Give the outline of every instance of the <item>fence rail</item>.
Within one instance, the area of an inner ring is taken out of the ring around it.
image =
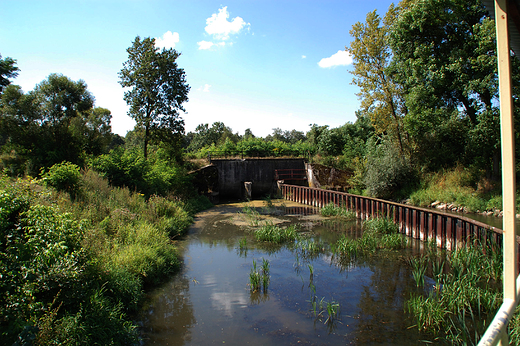
[[[355,212],[358,218],[365,219],[372,217],[385,216],[391,219],[399,225],[400,232],[408,236],[425,241],[434,241],[438,247],[453,250],[458,246],[478,240],[484,245],[491,244],[502,246],[502,238],[503,230],[466,217],[442,212],[369,197],[355,195],[347,193],[308,187],[284,184],[279,184],[284,199],[320,208],[330,203],[344,207]],[[516,241],[520,244],[520,237],[516,236]],[[517,253],[517,261],[520,261],[520,257]]]
[[[221,150],[219,151],[210,151],[207,153],[209,162],[211,159],[228,158],[266,158],[289,157],[293,157],[297,158],[306,157],[302,153],[298,151],[284,150],[245,150],[241,151],[237,150]]]

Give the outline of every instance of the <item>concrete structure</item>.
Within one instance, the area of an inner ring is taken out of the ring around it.
[[[245,182],[251,182],[251,198],[262,198],[269,194],[274,195],[277,191],[277,186],[275,176],[275,170],[288,170],[292,169],[305,170],[305,159],[299,158],[276,159],[272,158],[259,158],[255,159],[211,159],[211,165],[217,168],[218,176],[218,192],[220,198],[229,199],[243,199],[245,195]]]

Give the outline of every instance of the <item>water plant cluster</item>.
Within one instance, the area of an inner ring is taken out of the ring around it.
[[[66,164],[63,168],[50,170],[46,180],[0,178],[0,344],[7,344],[76,344],[138,344],[137,328],[129,316],[138,310],[145,287],[162,281],[179,267],[176,248],[171,239],[185,231],[192,221],[192,211],[203,209],[201,201],[189,202],[155,195],[147,199],[144,195],[125,188],[114,188],[96,172],[89,170],[76,174],[80,169]],[[71,172],[78,183],[72,185],[64,183]]]
[[[254,236],[256,240],[261,241],[279,244],[291,241],[295,241],[298,237],[297,228],[299,227],[296,225],[291,225],[287,227],[282,227],[275,225],[271,222],[267,222],[254,231]]]
[[[329,203],[320,209],[320,214],[325,217],[330,217],[332,216],[340,218],[343,220],[347,221],[352,220],[356,220],[357,216],[355,212],[347,209],[345,207],[339,206],[333,203]]]
[[[479,340],[502,301],[501,289],[502,273],[502,250],[498,244],[490,243],[483,245],[477,242],[458,247],[453,251],[439,250],[434,242],[424,244],[422,253],[403,257],[410,266],[410,272],[418,290],[405,301],[405,309],[410,317],[411,324],[425,335],[425,339],[457,345],[476,344]],[[296,249],[297,259],[297,271],[301,271],[300,257],[307,261],[317,257],[329,251],[343,263],[351,263],[360,258],[383,254],[387,251],[406,249],[410,240],[399,232],[399,226],[390,219],[382,217],[365,220],[362,225],[363,231],[361,236],[356,238],[344,236],[334,243],[328,244],[316,241],[309,237],[297,236],[284,238],[285,231],[293,227],[282,228],[266,222],[255,229],[254,234],[257,241],[288,244]],[[314,273],[312,265],[309,263],[310,280],[309,285],[311,292],[309,300],[311,312],[316,319],[328,323],[341,318],[339,302],[318,296],[313,281]],[[516,312],[509,326],[510,341],[514,344],[520,344],[520,319]],[[256,214],[250,210],[251,216]]]
[[[316,287],[314,283],[314,267],[310,264],[308,264],[309,271],[310,275],[309,277],[310,299],[311,311],[314,317],[318,320],[322,321],[326,313],[324,324],[328,324],[330,329],[334,328],[334,323],[341,318],[340,309],[340,304],[333,299],[330,301],[326,301],[325,297],[319,298],[316,293]]]
[[[423,287],[425,283],[425,275],[432,277],[435,283],[432,287],[420,291],[409,299],[406,303],[406,309],[415,319],[417,328],[430,334],[436,338],[443,339],[452,344],[474,344],[478,342],[502,301],[501,291],[502,267],[502,250],[495,244],[484,245],[476,243],[461,246],[451,252],[438,250],[434,244],[427,246],[427,250],[422,255],[409,259],[413,275],[418,287]]]
[[[269,276],[270,269],[270,265],[268,260],[262,258],[262,265],[259,267],[257,267],[257,263],[253,258],[253,263],[249,277],[250,279],[250,288],[252,292],[257,292],[262,289],[265,294],[268,290],[270,279],[270,274]]]
[[[382,217],[365,220],[363,223],[363,233],[361,237],[355,239],[344,236],[334,244],[332,251],[344,260],[353,260],[359,256],[373,254],[378,250],[386,249],[395,250],[403,249],[407,246],[408,240],[405,235],[399,233],[398,225],[388,218]]]

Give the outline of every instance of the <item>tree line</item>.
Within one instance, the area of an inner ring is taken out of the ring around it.
[[[462,165],[491,180],[499,181],[500,172],[500,146],[496,44],[494,22],[480,0],[432,0],[419,2],[403,0],[381,15],[375,10],[367,14],[365,20],[355,23],[350,32],[352,40],[345,48],[353,58],[352,83],[358,86],[361,104],[356,121],[336,128],[313,124],[307,132],[274,128],[273,133],[263,138],[256,138],[253,129],[247,129],[242,136],[217,119],[213,124],[200,124],[194,131],[186,133],[181,115],[190,90],[184,70],[175,63],[180,53],[172,49],[157,49],[154,39],[137,37],[128,50],[128,59],[119,73],[120,83],[125,89],[125,99],[130,107],[129,115],[136,120],[136,127],[123,138],[111,132],[109,110],[94,106],[94,98],[83,81],[73,81],[59,73],[51,75],[27,93],[9,82],[20,73],[13,58],[0,59],[1,75],[0,124],[1,168],[13,175],[29,174],[38,175],[41,169],[63,161],[84,165],[124,144],[125,150],[139,147],[146,162],[151,144],[154,153],[159,148],[168,159],[179,163],[190,157],[204,157],[210,150],[271,152],[275,155],[292,152],[355,172],[356,182],[350,182],[355,191],[381,197],[392,197],[400,187],[416,184],[419,174]],[[518,59],[513,58],[514,105],[519,103],[520,72]]]

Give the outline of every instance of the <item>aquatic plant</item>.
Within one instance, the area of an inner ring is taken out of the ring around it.
[[[372,218],[368,219],[363,222],[363,226],[364,232],[374,233],[381,234],[393,234],[399,232],[399,227],[397,223],[390,219],[385,217],[380,217],[376,218]]]
[[[408,260],[412,268],[412,275],[416,283],[417,288],[418,287],[424,287],[424,276],[426,272],[427,267],[426,264],[426,258],[421,256],[419,257],[412,257]]]
[[[428,259],[432,260],[432,272],[436,282],[436,289],[429,292],[427,296],[417,295],[412,296],[405,304],[406,310],[415,318],[417,329],[431,333],[437,338],[443,338],[451,344],[474,344],[478,341],[501,301],[500,284],[496,279],[501,273],[496,262],[501,261],[500,256],[495,253],[492,245],[484,247],[477,243],[473,245],[461,246],[447,254],[445,259],[439,256],[434,257],[431,252],[409,263],[416,267],[414,276],[422,274],[423,265]],[[448,267],[447,274],[444,274],[444,267]],[[510,328],[512,333],[514,328]]]
[[[253,207],[248,204],[244,204],[242,208],[240,213],[244,215],[249,219],[251,226],[257,227],[259,224],[260,219],[260,215],[258,211]]]
[[[279,244],[284,242],[293,241],[297,239],[298,235],[296,231],[297,226],[293,225],[286,228],[282,228],[271,223],[267,223],[258,229],[254,231],[254,235],[257,240],[260,241],[270,242]]]
[[[253,267],[252,267],[249,275],[251,291],[255,292],[259,290],[260,286],[260,274],[258,270],[257,269],[257,264],[255,260],[253,258]]]
[[[303,257],[307,259],[312,258],[314,258],[321,254],[325,252],[325,244],[319,241],[306,239],[297,242],[297,247],[300,251]]]
[[[332,323],[332,322],[340,317],[340,307],[339,303],[333,300],[331,302],[327,302],[326,305],[326,310],[328,315],[326,320],[325,323]]]
[[[262,286],[264,293],[267,292],[270,281],[270,277],[269,275],[270,269],[270,265],[268,260],[262,258],[262,265],[259,271],[257,266],[257,262],[253,258],[253,265],[249,274],[251,291],[255,292],[259,291]]]
[[[247,248],[247,239],[248,238],[244,237],[239,240],[239,246],[240,250],[248,249]]]
[[[348,220],[356,220],[357,218],[356,214],[354,211],[350,211],[343,207],[337,205],[333,203],[328,203],[328,204],[321,208],[320,212],[322,216],[327,217],[333,216],[343,218],[341,219]]]

